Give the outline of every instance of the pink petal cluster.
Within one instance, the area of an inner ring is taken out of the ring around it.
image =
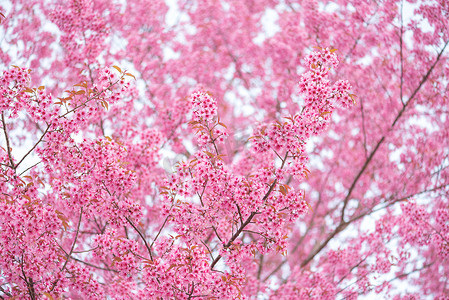
[[[0,5],[0,299],[355,299],[367,297],[383,299],[449,299],[449,95],[449,1],[376,1],[180,0],[176,1],[40,0],[5,0]]]

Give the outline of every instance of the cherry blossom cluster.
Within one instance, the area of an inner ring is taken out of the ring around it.
[[[69,280],[64,277],[65,285],[69,287],[73,291],[77,292],[72,292],[71,296],[76,297],[83,297],[97,300],[104,299],[106,293],[104,287],[96,280],[95,280],[87,267],[77,264],[73,263],[69,263],[67,267],[68,274],[72,274],[73,280]]]
[[[429,252],[434,248],[441,259],[447,259],[449,246],[448,239],[448,230],[449,226],[447,217],[449,214],[448,209],[442,208],[437,209],[434,215],[428,213],[423,206],[411,201],[411,202],[400,206],[404,214],[402,218],[406,220],[408,224],[399,230],[404,239],[404,243],[417,244],[421,246],[430,247]]]
[[[27,69],[16,67],[18,68],[12,68],[4,72],[0,78],[0,107],[1,111],[11,110],[11,117],[16,117],[19,111],[24,108],[24,103],[22,103],[26,101],[21,99],[26,97],[22,91],[30,85],[30,78],[29,73],[32,71]]]
[[[331,68],[336,68],[339,63],[337,55],[335,53],[336,49],[324,48],[319,48],[318,46],[318,51],[314,51],[305,57],[304,62],[305,60],[306,66],[310,69],[314,69],[317,77],[323,76],[322,77],[326,76]]]
[[[103,234],[95,236],[93,243],[94,249],[94,256],[103,259],[107,259],[111,266],[126,275],[135,273],[137,266],[136,262],[137,262],[135,254],[138,253],[138,246],[137,242],[124,238],[125,237],[119,238],[115,229],[107,228]]]
[[[295,151],[299,148],[303,148],[304,143],[303,136],[298,134],[301,128],[295,124],[297,123],[290,119],[283,123],[276,123],[261,127],[257,132],[258,135],[253,136],[257,139],[254,141],[255,152],[261,152],[268,151],[271,149],[283,153],[287,151]]]
[[[447,89],[449,58],[448,2],[444,0],[420,1],[334,1],[331,8],[326,1],[291,1],[269,0],[247,1],[153,1],[64,0],[4,0],[0,6],[0,299],[356,299],[360,297],[398,299],[447,299],[449,270],[448,171],[449,127]],[[273,25],[274,31],[266,32],[267,17]],[[357,109],[346,109],[356,104],[353,91],[357,93]],[[173,169],[165,164],[175,156]],[[116,65],[133,70],[134,76]],[[414,16],[406,16],[411,7]]]
[[[217,102],[209,93],[202,91],[197,91],[192,94],[190,98],[192,103],[192,108],[193,120],[189,123],[196,132],[199,143],[203,146],[210,144],[222,144],[225,140],[226,135],[227,137],[226,127],[217,117]]]
[[[308,66],[309,71],[301,75],[301,79],[299,85],[300,91],[304,98],[306,108],[306,112],[316,111],[321,118],[328,118],[324,115],[333,111],[335,105],[340,105],[346,108],[354,104],[354,95],[350,94],[351,86],[347,80],[339,80],[331,86],[329,80],[327,78],[331,69],[338,66],[338,59],[334,49],[325,48],[311,53],[305,60]],[[308,111],[310,107],[312,111]]]
[[[175,239],[165,239],[160,242],[155,250],[160,254],[160,258],[147,263],[144,268],[144,279],[146,283],[146,287],[140,291],[139,296],[148,298],[171,297],[179,299],[187,299],[193,295],[206,295],[211,294],[223,297],[235,297],[239,295],[239,280],[226,272],[224,274],[211,271],[209,265],[209,258],[203,247],[193,244],[183,247],[173,245]]]
[[[255,253],[285,252],[287,245],[286,239],[288,235],[287,225],[294,221],[308,210],[302,191],[296,191],[286,185],[279,185],[274,182],[268,183],[269,178],[275,175],[276,180],[283,180],[282,167],[275,172],[267,168],[260,169],[253,175],[254,179],[250,180],[240,175],[231,173],[227,165],[223,161],[217,146],[209,131],[209,137],[205,138],[195,155],[190,161],[179,163],[175,172],[166,182],[162,192],[165,198],[164,215],[176,225],[172,228],[181,236],[181,240],[198,242],[209,237],[216,241],[217,252],[214,261],[223,257],[235,276],[239,277],[244,271],[239,262],[247,259]],[[197,107],[193,115],[194,120],[190,124],[201,131],[208,127],[210,123],[204,120],[214,121],[218,117],[211,115],[209,103],[214,104],[208,96],[195,94],[193,98]],[[287,139],[279,146],[272,146],[279,151],[298,151],[294,147],[303,147],[290,141],[290,136],[294,128],[286,122],[284,135]],[[241,239],[236,233],[244,230],[250,232],[255,235],[252,242]],[[276,126],[272,135],[279,134]],[[269,139],[276,143],[276,136]],[[192,197],[197,200],[193,201],[186,200]],[[265,181],[258,181],[264,177]]]
[[[57,152],[45,150],[39,150],[40,157],[46,164],[59,168],[64,166],[65,174],[65,182],[53,183],[54,187],[59,189],[62,197],[68,201],[68,205],[81,206],[88,204],[86,214],[105,214],[115,225],[124,222],[124,218],[139,219],[141,214],[139,204],[124,197],[133,185],[136,179],[135,173],[127,169],[125,161],[126,157],[126,149],[121,145],[115,142],[110,138],[99,139],[92,141],[86,140],[76,145],[70,145],[67,141],[63,144],[58,133],[48,136],[49,142],[61,144]]]
[[[354,99],[354,95],[350,94],[352,88],[350,84],[347,80],[339,80],[333,85],[332,90],[333,100],[338,104],[346,108],[351,106],[355,103]]]
[[[28,278],[34,278],[37,290],[45,290],[46,286],[54,281],[54,273],[48,272],[60,267],[57,250],[58,246],[55,240],[58,231],[61,226],[61,222],[54,208],[39,199],[37,193],[23,192],[10,200],[0,202],[0,214],[3,221],[2,226],[0,254],[2,258],[0,264],[3,270],[2,275],[2,283],[15,282],[19,284],[16,288],[7,285],[5,288],[11,295],[21,298],[26,298]],[[25,281],[20,278],[26,278]]]
[[[176,270],[177,276],[159,277],[154,291],[145,290],[145,294],[170,293],[178,298],[194,293],[212,293],[219,296],[224,290],[240,296],[246,277],[242,262],[248,262],[255,253],[266,254],[274,252],[285,253],[287,249],[288,226],[308,211],[303,192],[277,182],[285,180],[286,170],[297,177],[303,175],[307,159],[303,145],[312,132],[313,125],[306,126],[302,114],[286,118],[287,122],[261,128],[261,140],[267,142],[282,162],[282,166],[254,169],[253,179],[232,172],[220,153],[226,127],[217,117],[217,102],[206,93],[198,92],[192,95],[193,119],[190,124],[199,137],[200,147],[189,161],[179,163],[177,169],[162,189],[164,197],[163,215],[180,238],[174,245],[166,248],[162,254],[157,242],[154,249],[162,255],[158,269],[151,249],[146,245],[150,255],[147,271],[160,272],[162,266],[166,275]],[[127,196],[137,180],[136,172],[129,169],[127,160],[134,157],[149,156],[148,166],[154,167],[157,156],[152,153],[161,141],[158,131],[143,132],[129,147],[108,137],[92,139],[84,138],[82,142],[75,142],[70,134],[79,132],[83,125],[101,115],[97,103],[107,109],[106,99],[113,98],[112,93],[122,94],[127,92],[123,78],[126,73],[118,69],[122,77],[117,77],[107,69],[99,73],[97,84],[92,88],[85,82],[76,85],[79,89],[69,91],[69,97],[61,98],[58,104],[66,109],[49,123],[44,134],[46,147],[38,148],[37,152],[48,173],[52,174],[50,180],[52,187],[58,194],[60,211],[53,213],[65,228],[69,226],[65,212],[72,210],[80,211],[78,226],[84,218],[102,217],[108,221],[90,245],[93,250],[92,260],[107,256],[106,263],[123,275],[134,276],[138,269],[138,257],[145,255],[135,242],[120,236],[117,230],[127,224],[131,224],[138,235],[142,235],[135,222],[142,218],[142,201],[136,202]],[[221,258],[231,270],[224,277],[211,270]],[[63,266],[84,282],[85,270],[69,262]],[[85,295],[95,298],[104,294],[101,290],[95,290],[96,280],[85,286]],[[70,243],[79,235],[79,228],[62,239],[63,247],[74,250]],[[55,288],[57,292],[66,281],[58,272],[53,272]],[[210,248],[204,248],[200,243],[209,238]],[[43,89],[32,90],[38,96],[44,97]],[[126,153],[131,149],[141,152],[138,156]],[[251,234],[252,239],[242,237],[243,232]],[[38,106],[48,102],[38,101]],[[209,265],[209,255],[214,259]]]
[[[308,171],[305,165],[308,160],[305,150],[306,141],[313,135],[321,133],[328,125],[330,121],[330,117],[335,107],[335,101],[341,102],[343,107],[347,107],[354,102],[350,96],[351,87],[348,81],[339,80],[332,86],[327,78],[329,74],[329,68],[338,66],[338,60],[334,50],[330,50],[327,48],[314,52],[305,58],[309,71],[301,75],[299,86],[301,95],[304,97],[305,102],[303,110],[291,116],[285,117],[286,121],[273,123],[259,127],[253,136],[254,140],[254,151],[257,153],[268,151],[274,151],[283,162],[290,158],[287,164],[288,172],[294,175],[300,180],[308,176]]]
[[[439,254],[442,259],[447,259],[449,255],[449,209],[440,208],[436,212],[436,219],[435,217],[436,224],[436,228],[434,228],[435,232],[435,236],[439,250]]]
[[[67,64],[80,64],[78,67],[85,63],[89,64],[94,63],[102,51],[102,46],[108,36],[109,30],[100,13],[96,10],[93,2],[84,0],[72,0],[62,7],[50,9],[48,13],[50,18],[58,27],[62,32],[60,44],[63,46],[65,51],[67,51],[64,62]]]
[[[217,103],[215,99],[205,92],[200,91],[192,94],[191,96],[191,100],[193,104],[193,119],[198,122],[203,122],[207,123],[213,120],[213,119],[217,114]]]
[[[330,300],[333,299],[336,289],[333,285],[328,283],[326,274],[322,272],[313,272],[306,270],[301,270],[301,268],[297,266],[292,271],[291,281],[281,286],[274,294],[276,298],[284,300],[291,299],[299,299],[314,298]]]

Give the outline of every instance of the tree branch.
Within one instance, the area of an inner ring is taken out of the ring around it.
[[[15,166],[13,162],[11,151],[10,143],[9,138],[6,127],[6,123],[4,119],[4,113],[2,110],[2,124],[5,137],[6,141],[7,150],[8,156],[10,163],[10,167],[13,169],[15,169]]]

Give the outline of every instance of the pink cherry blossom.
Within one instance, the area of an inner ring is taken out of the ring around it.
[[[448,79],[449,7],[447,1],[280,1],[276,0],[206,1],[7,0],[0,4],[0,299],[356,299],[366,297],[388,299],[447,299],[449,295],[449,156]]]

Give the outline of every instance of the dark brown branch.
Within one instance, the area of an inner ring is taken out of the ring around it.
[[[36,295],[34,287],[34,283],[32,278],[27,278],[27,277],[23,268],[24,261],[22,255],[22,260],[21,269],[23,277],[22,279],[24,280],[27,286],[29,297],[30,295],[31,300],[36,300]]]
[[[8,156],[10,163],[10,167],[13,169],[15,169],[15,165],[14,165],[11,152],[11,148],[9,138],[6,127],[6,123],[4,119],[4,112],[2,112],[2,124],[5,137],[6,141],[7,150]]]
[[[14,169],[18,169],[17,168],[23,161],[37,146],[42,140],[46,134],[47,134],[50,127],[50,125],[48,125],[44,133],[42,134],[40,138],[34,145],[22,158],[14,167]]]
[[[75,237],[73,242],[69,253],[66,253],[66,259],[62,268],[60,272],[63,272],[65,269],[70,259],[75,247],[80,229],[80,226],[82,218],[83,211],[83,207],[81,207],[80,215],[79,218],[76,232]],[[59,279],[57,279],[53,284],[51,290],[52,291],[53,291],[59,281]],[[62,246],[61,249],[63,250]]]
[[[244,229],[252,220],[257,213],[258,212],[252,212],[248,218],[245,221],[238,229],[233,235],[229,241],[224,245],[224,248],[227,248],[231,246],[233,242],[237,239],[240,234]],[[264,201],[268,198],[274,189],[277,183],[277,179],[275,179],[272,184],[271,184],[269,189],[262,199]],[[223,256],[219,255],[218,255],[212,263],[210,269],[211,269],[211,271],[221,258]],[[287,151],[281,165],[280,169],[282,169],[283,168],[288,156],[288,151]]]
[[[21,176],[29,170],[33,168],[42,162],[40,161],[35,164],[29,167],[20,173],[19,176]]]
[[[62,273],[66,267],[67,263],[68,263],[69,259],[73,252],[76,244],[79,232],[81,222],[82,218],[83,211],[83,207],[81,207],[80,215],[79,218],[76,232],[75,237],[73,242],[69,253],[68,254],[68,258],[65,262],[61,270]]]
[[[168,220],[169,216],[167,216],[164,221],[161,227],[156,236],[152,242],[149,247],[151,251],[153,244],[154,246],[155,241],[157,240],[159,236],[166,224]]]
[[[356,176],[351,185],[345,198],[343,202],[343,207],[341,213],[340,224],[344,223],[345,210],[348,203],[351,195],[358,181],[366,169],[381,145],[384,141],[385,140],[385,136],[383,136],[378,142],[375,147],[366,160],[364,164],[359,172]]]
[[[329,242],[339,233],[345,229],[348,225],[348,223],[344,222],[342,223],[340,223],[337,227],[327,238],[317,249],[310,254],[309,255],[301,264],[301,267],[303,267],[307,265],[324,247],[326,247]]]
[[[418,86],[411,95],[409,99],[402,108],[397,115],[390,128],[391,131],[406,110],[406,109],[413,100],[423,85],[427,80],[433,70],[439,61],[446,48],[449,43],[449,40],[448,40],[437,56],[435,61],[423,77]],[[365,162],[360,171],[357,175],[352,183],[344,200],[341,216],[341,223],[344,222],[344,216],[346,207],[355,186],[363,173],[379,148],[381,144],[385,141],[386,136],[382,136],[382,138],[378,142],[368,158]]]
[[[144,236],[141,232],[133,223],[128,217],[125,217],[125,218],[128,222],[135,230],[139,235],[143,241],[145,246],[147,249],[150,256],[150,260],[153,261],[153,257],[152,255],[151,248],[148,244],[145,237]]]
[[[111,269],[107,267],[103,267],[95,265],[85,261],[79,259],[72,256],[71,255],[71,259],[86,265],[91,267],[94,268],[102,270],[109,271],[117,273],[120,272],[114,269]]]
[[[3,289],[4,288],[0,286],[0,292],[1,292],[7,296],[10,297],[12,297],[12,294]],[[5,299],[3,297],[0,298]]]

